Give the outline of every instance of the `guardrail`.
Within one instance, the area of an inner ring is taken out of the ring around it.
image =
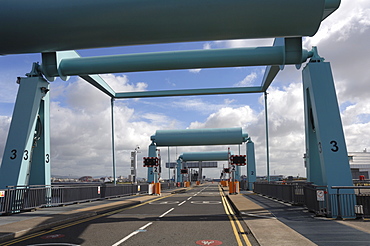
[[[282,201],[291,203],[297,205],[303,205],[305,201],[304,184],[300,183],[288,183],[281,185],[283,184],[269,183],[265,182],[261,183],[256,182],[255,184],[254,182],[254,192],[262,194]]]
[[[354,206],[356,216],[364,218],[365,217],[370,217],[370,193],[361,193],[361,190],[370,190],[370,186],[332,186],[331,188],[337,190],[336,194],[332,194],[332,200],[334,205],[337,212],[336,219],[343,219],[347,214],[351,212],[347,208],[351,206],[346,206],[346,204],[358,204]],[[340,191],[343,190],[354,190],[356,194],[342,194]]]
[[[370,189],[370,186],[334,186],[330,188],[337,190],[336,194],[329,194],[326,186],[317,186],[310,183],[279,183],[257,182],[254,185],[254,192],[279,200],[296,205],[301,205],[306,207],[311,212],[313,212],[317,215],[332,217],[339,219],[353,217],[354,213],[356,217],[370,217],[370,193],[361,193],[361,189]],[[356,190],[356,192],[352,193],[339,192],[344,189],[349,189]]]
[[[81,202],[91,201],[116,197],[133,195],[140,193],[148,193],[149,185],[145,183],[136,185],[134,184],[111,185],[107,184],[87,185],[74,185],[70,186],[66,185],[38,186],[25,186],[9,187],[6,189],[0,191],[0,214],[9,214],[24,211],[28,211],[37,208],[63,205]],[[162,183],[162,189],[169,189],[177,187],[172,183]]]

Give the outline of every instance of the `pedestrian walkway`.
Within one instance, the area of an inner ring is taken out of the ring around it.
[[[302,207],[294,206],[258,195],[252,192],[242,192],[242,194],[234,195],[229,195],[229,197],[258,241],[263,246],[278,245],[282,245],[286,246],[291,245],[318,245],[333,246],[343,245],[370,246],[370,220],[347,220],[339,221],[322,217],[316,217]]]

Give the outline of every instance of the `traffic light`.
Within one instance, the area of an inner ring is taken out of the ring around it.
[[[224,173],[230,173],[230,168],[224,168]]]
[[[230,159],[232,165],[242,166],[246,165],[246,155],[232,155],[231,154]]]
[[[157,157],[143,157],[143,161],[144,165],[142,166],[147,167],[151,167],[158,166],[159,164],[159,158]]]

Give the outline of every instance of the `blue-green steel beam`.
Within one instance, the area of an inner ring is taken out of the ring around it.
[[[152,91],[132,92],[123,92],[115,94],[115,98],[134,98],[157,97],[161,97],[182,96],[205,95],[223,94],[227,94],[250,93],[254,93],[263,92],[262,88],[257,86],[258,87],[241,87],[219,88],[213,88],[195,89],[173,90]]]
[[[325,0],[325,4],[323,16],[322,20],[326,19],[329,15],[338,9],[341,2],[341,0]]]
[[[211,152],[185,152],[178,157],[184,161],[221,161],[228,160],[229,158],[229,152],[227,151],[215,151]]]
[[[158,146],[189,146],[212,145],[221,145],[236,144],[240,144],[247,141],[248,135],[247,133],[243,133],[241,127],[237,128],[217,128],[195,129],[171,130],[157,130],[155,135],[151,136],[151,140]]]
[[[40,53],[58,51],[145,44],[218,40],[257,38],[313,36],[317,31],[322,20],[336,9],[340,5],[340,0],[266,0],[262,1],[250,0],[189,0],[183,1],[161,0],[104,0],[55,0],[51,2],[47,0],[14,0],[12,1],[0,1],[0,23],[9,23],[0,27],[0,54]],[[27,42],[23,39],[27,32]],[[40,36],[40,29],[44,35]]]
[[[290,64],[299,64],[306,60],[309,56],[308,51],[300,52],[295,52],[286,53],[285,51],[289,47],[278,46],[274,47],[254,47],[242,48],[220,49],[178,51],[129,54],[105,56],[93,57],[71,58],[64,59],[59,63],[58,73],[51,74],[51,76],[66,76],[96,74],[115,73],[130,72],[170,70],[184,69],[207,68],[232,67],[249,66],[281,65]]]
[[[280,70],[280,67],[277,65],[273,65],[275,66],[267,66],[265,70],[264,76],[262,81],[262,85],[261,87],[262,91],[266,91],[276,76]]]
[[[54,81],[55,77],[59,76],[64,80],[68,80],[68,76],[60,76],[59,68],[59,65],[62,60],[68,58],[80,58],[80,56],[74,49],[69,51],[53,52],[42,53],[42,60],[41,71],[44,75],[49,81]],[[104,93],[113,98],[116,92],[97,74],[91,75],[81,75],[80,77],[88,82],[97,88]]]
[[[307,52],[306,50],[302,50],[302,37],[296,37],[294,38],[275,38],[273,45],[273,47],[284,47],[285,51],[285,58],[286,60],[284,64],[275,65],[271,65],[267,66],[264,75],[261,86],[262,86],[263,91],[266,91],[280,70],[284,69],[285,64],[292,64],[291,61],[296,61],[296,66],[298,69],[301,65],[307,58],[312,56],[312,52]]]

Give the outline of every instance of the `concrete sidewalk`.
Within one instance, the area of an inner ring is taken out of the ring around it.
[[[294,246],[298,245],[305,246],[317,245],[312,242],[277,219],[271,212],[259,205],[248,199],[246,195],[240,194],[235,195],[230,195],[228,196],[231,201],[234,205],[238,212],[243,218],[244,221],[247,225],[256,239],[260,244],[262,246],[277,245]]]
[[[339,221],[327,218],[319,217],[314,216],[302,207],[297,207],[254,194],[256,193],[242,191],[242,194],[232,195],[228,195],[230,200],[249,228],[261,246],[280,245],[288,246],[291,245],[349,245],[370,245],[370,220],[347,220]]]

